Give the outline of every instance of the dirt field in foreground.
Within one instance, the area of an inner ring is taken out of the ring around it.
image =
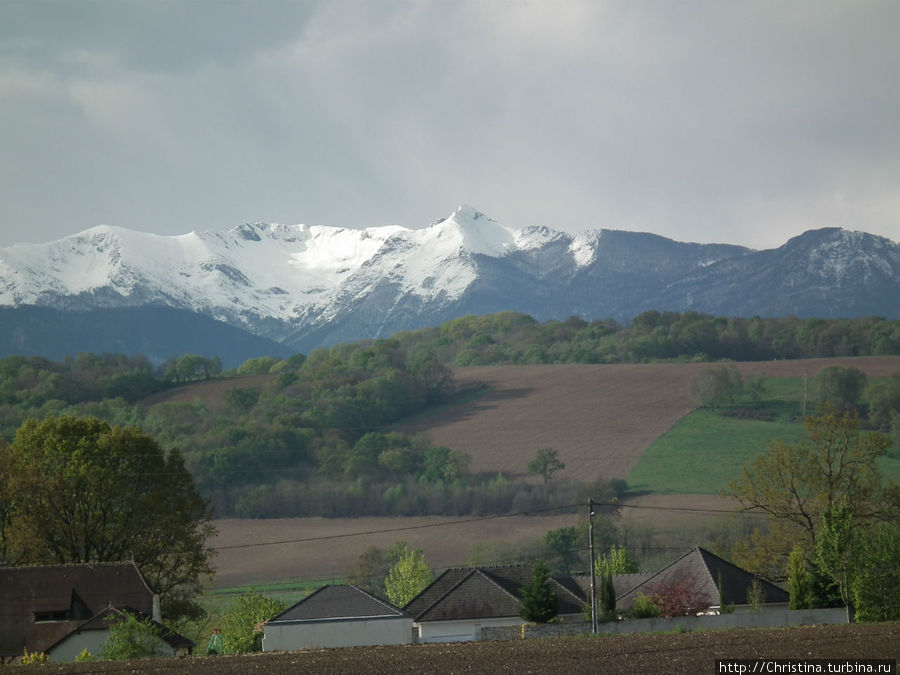
[[[177,659],[42,666],[41,671],[71,673],[105,672],[154,673],[186,672],[200,675],[256,672],[279,673],[351,673],[356,674],[443,673],[641,673],[716,673],[716,659],[897,659],[900,654],[900,623],[885,624],[742,630],[704,633],[662,634],[590,638],[536,639],[512,641],[355,648],[262,654],[250,656],[190,657]]]

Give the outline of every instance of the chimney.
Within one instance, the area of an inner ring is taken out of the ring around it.
[[[158,594],[153,594],[152,601],[152,619],[158,623],[162,623],[162,618],[160,604],[160,598]]]

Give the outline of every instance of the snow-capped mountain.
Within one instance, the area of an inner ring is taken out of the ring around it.
[[[224,232],[198,232],[168,237],[103,226],[46,244],[20,244],[0,250],[0,307],[35,306],[75,312],[108,308],[165,307],[201,314],[302,351],[340,341],[387,336],[399,330],[432,325],[463,314],[518,310],[542,319],[578,316],[627,320],[647,309],[692,310],[732,315],[900,316],[900,246],[884,238],[837,229],[812,230],[777,249],[762,252],[732,245],[680,243],[654,235],[610,230],[592,230],[574,236],[545,227],[514,228],[499,223],[470,207],[464,206],[422,230],[391,226],[356,229],[300,225],[246,224]]]

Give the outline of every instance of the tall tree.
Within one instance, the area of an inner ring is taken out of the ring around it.
[[[547,484],[555,473],[565,468],[565,464],[559,458],[558,452],[551,448],[544,448],[539,450],[535,458],[530,461],[527,466],[528,472],[542,477],[545,484]]]
[[[747,510],[765,513],[772,517],[774,538],[765,545],[783,552],[783,559],[797,542],[812,551],[825,512],[845,500],[855,522],[861,525],[890,520],[900,514],[900,490],[895,484],[883,481],[877,467],[877,460],[886,453],[891,441],[878,433],[860,433],[858,418],[853,414],[831,409],[820,416],[807,418],[806,423],[809,442],[791,446],[776,440],[769,451],[758,456],[745,466],[741,478],[730,483],[730,491]],[[778,569],[785,569],[783,560]]]
[[[817,378],[819,382],[819,402],[830,404],[838,409],[858,407],[860,399],[866,387],[867,377],[860,369],[854,367],[828,366],[820,371]]]
[[[721,364],[700,370],[691,380],[691,391],[696,400],[704,407],[717,408],[723,405],[733,403],[740,394],[743,387],[743,377],[735,364]]]
[[[801,547],[795,546],[788,559],[787,576],[789,595],[789,609],[807,609],[813,607],[813,580],[809,571],[805,553]]]
[[[388,598],[396,607],[403,607],[432,582],[433,576],[432,572],[425,561],[423,551],[416,549],[411,550],[403,543],[404,550],[395,564],[389,571],[385,581],[385,590]]]
[[[211,574],[211,552],[206,543],[214,532],[209,507],[198,493],[178,451],[164,453],[154,439],[135,427],[112,427],[96,419],[61,417],[40,421],[28,420],[18,431],[9,449],[8,488],[13,497],[11,522],[15,531],[31,533],[32,539],[23,553],[29,563],[83,563],[134,560],[150,586],[165,599],[195,595],[202,577]]]
[[[613,545],[608,554],[600,554],[595,561],[595,574],[602,576],[605,575],[616,575],[634,573],[638,571],[639,567],[637,563],[629,557],[625,547]]]
[[[851,581],[851,590],[857,614],[857,621],[900,621],[900,526],[879,523],[869,529],[860,542],[861,546],[860,558],[863,562]]]
[[[546,623],[556,616],[558,611],[558,599],[554,591],[547,568],[542,561],[538,561],[534,566],[531,579],[521,586],[519,594],[520,596],[519,615],[526,621],[537,623]]]

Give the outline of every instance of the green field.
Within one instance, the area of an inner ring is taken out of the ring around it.
[[[641,492],[715,494],[726,489],[730,481],[740,476],[743,466],[759,453],[764,452],[775,439],[792,445],[807,439],[802,421],[803,401],[803,378],[774,378],[767,381],[763,399],[756,402],[745,400],[721,410],[727,412],[755,411],[773,416],[773,421],[760,421],[755,419],[725,416],[714,410],[698,409],[685,417],[667,433],[656,440],[644,454],[627,479],[630,489]],[[879,467],[885,479],[900,483],[900,460],[884,457]],[[811,403],[806,408],[807,414],[815,414]]]

